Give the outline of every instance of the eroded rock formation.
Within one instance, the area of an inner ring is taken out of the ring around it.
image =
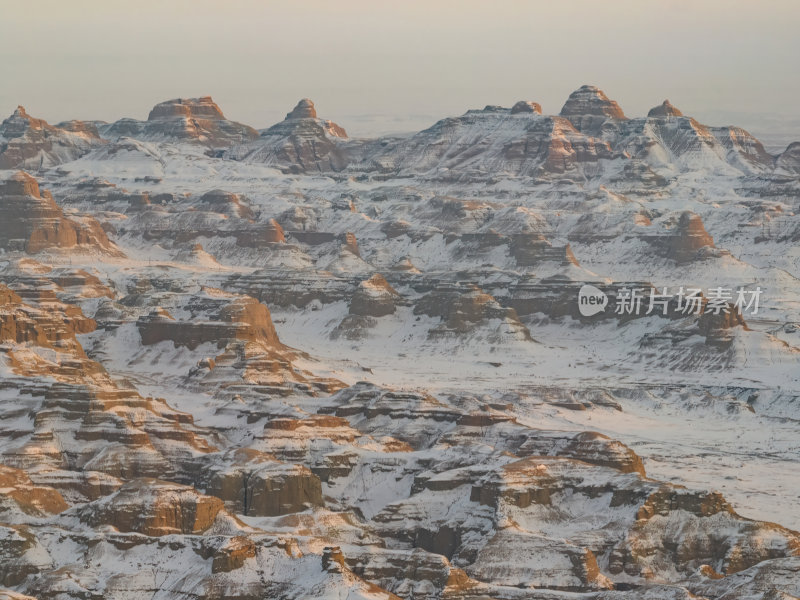
[[[93,124],[79,121],[73,121],[53,126],[41,119],[31,117],[22,106],[18,106],[14,113],[0,124],[0,169],[25,169],[36,171],[76,159],[104,143]]]
[[[10,250],[22,250],[33,254],[49,249],[72,249],[104,253],[118,256],[122,254],[109,239],[99,223],[90,217],[77,221],[66,217],[49,192],[40,190],[37,180],[23,171],[18,171],[0,181],[0,247]]]

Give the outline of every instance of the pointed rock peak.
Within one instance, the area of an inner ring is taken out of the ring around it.
[[[39,129],[52,127],[46,121],[32,117],[28,114],[23,106],[19,105],[10,116],[0,123],[0,134],[8,138],[13,138],[22,136],[29,129]]]
[[[293,110],[287,114],[285,120],[308,118],[317,118],[317,115],[313,101],[308,98],[302,98],[297,104]]]
[[[584,85],[577,90],[572,92],[561,110],[560,115],[565,117],[589,115],[600,116],[604,116],[615,119],[627,119],[618,103],[608,98],[603,91],[594,86]]]
[[[690,211],[685,211],[681,213],[674,231],[671,237],[668,247],[668,256],[681,263],[692,261],[699,249],[707,246],[714,248],[713,238],[706,230],[700,216]]]
[[[181,117],[190,118],[197,118],[219,120],[224,120],[225,118],[220,108],[209,95],[203,97],[186,99],[182,98],[174,99],[162,102],[154,106],[148,117],[148,121]]]
[[[648,117],[678,117],[683,116],[683,113],[673,105],[671,104],[669,100],[665,100],[662,104],[651,109],[648,113]]]
[[[308,98],[303,98],[297,104],[292,111],[288,113],[283,121],[276,124],[268,130],[271,133],[277,133],[283,135],[287,133],[291,134],[300,132],[303,135],[311,134],[316,131],[320,131],[329,136],[343,138],[347,138],[347,133],[342,127],[332,121],[319,119],[313,101]],[[315,123],[310,122],[309,119],[314,119]]]
[[[511,114],[526,113],[531,113],[542,114],[542,110],[540,104],[530,101],[521,100],[515,103],[511,109]]]

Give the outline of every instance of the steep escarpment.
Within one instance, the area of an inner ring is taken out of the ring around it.
[[[72,250],[120,256],[122,254],[108,238],[105,232],[97,221],[91,218],[77,220],[66,217],[63,211],[55,202],[52,195],[47,191],[41,191],[37,180],[23,171],[19,171],[0,180],[0,247],[9,250],[20,250],[33,254],[52,249]]]
[[[143,344],[148,345],[168,340],[177,346],[186,346],[191,349],[205,343],[212,342],[224,346],[229,340],[239,340],[247,342],[259,342],[277,348],[281,347],[267,308],[252,298],[243,298],[214,303],[213,296],[209,294],[207,309],[218,308],[219,312],[204,322],[194,319],[176,320],[164,312],[154,311],[147,317],[140,318],[137,323]]]

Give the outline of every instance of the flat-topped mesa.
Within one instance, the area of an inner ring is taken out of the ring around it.
[[[277,350],[284,348],[279,339],[267,307],[251,297],[243,296],[232,300],[214,297],[213,294],[198,297],[199,302],[205,301],[207,305],[206,313],[203,319],[186,320],[175,320],[168,313],[158,310],[153,311],[147,316],[140,317],[136,323],[144,346],[170,340],[175,347],[183,346],[192,350],[205,343],[216,343],[218,348],[223,348],[230,343],[238,341],[259,343],[264,347]]]
[[[512,106],[511,110],[511,114],[525,113],[529,113],[542,114],[542,110],[541,105],[535,102],[523,100],[520,100]]]
[[[85,505],[79,510],[78,515],[82,522],[95,526],[110,525],[122,532],[134,532],[153,537],[174,534],[194,534],[201,533],[209,528],[220,518],[234,521],[225,509],[222,500],[201,494],[190,486],[149,478],[142,478],[129,481],[114,493],[101,499]]]
[[[100,137],[99,131],[96,122],[77,120],[70,120],[57,123],[56,128],[73,133],[77,133],[92,137]]]
[[[608,98],[604,92],[595,86],[583,85],[577,90],[571,93],[561,110],[560,115],[567,118],[584,116],[588,115],[605,117],[620,120],[625,120],[627,119],[618,103]]]
[[[182,98],[168,100],[155,105],[149,114],[148,121],[173,118],[177,117],[198,118],[217,120],[224,120],[225,118],[219,106],[214,102],[210,96],[186,99]]]
[[[292,111],[286,114],[285,120],[288,120],[304,118],[317,118],[317,113],[313,101],[308,98],[302,98],[297,104]]]
[[[670,103],[669,99],[665,99],[663,103],[651,109],[648,113],[648,118],[657,117],[680,117],[684,116],[680,110]]]
[[[152,108],[146,121],[125,118],[101,128],[106,138],[128,137],[149,141],[176,141],[198,143],[214,148],[222,148],[249,142],[258,137],[258,131],[247,125],[226,119],[218,105],[208,96],[196,98],[177,98],[158,103]]]

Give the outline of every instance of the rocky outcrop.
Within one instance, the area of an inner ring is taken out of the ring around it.
[[[249,516],[275,516],[303,511],[310,507],[323,505],[320,479],[307,468],[299,465],[288,465],[262,457],[248,456],[246,462],[240,452],[235,462],[213,468],[207,486],[207,493],[222,499],[231,510]]]
[[[698,215],[688,212],[683,212],[680,217],[674,231],[670,237],[667,256],[679,263],[691,261],[700,249],[707,247],[714,247],[713,239],[705,229],[702,219]]]
[[[0,180],[0,247],[9,250],[23,251],[32,254],[51,249],[71,249],[119,256],[123,255],[109,240],[105,232],[96,220],[89,218],[78,221],[66,217],[49,192],[40,190],[37,180],[24,172],[20,171]]]
[[[147,121],[139,121],[132,119],[123,119],[103,128],[103,134],[108,138],[131,137],[141,140],[191,142],[215,148],[222,148],[250,141],[258,137],[258,132],[249,126],[226,119],[220,109],[210,96],[195,98],[182,98],[169,100],[159,103],[150,111]]]
[[[350,302],[349,311],[351,315],[379,317],[394,313],[399,295],[395,289],[390,285],[382,275],[376,274],[360,283]]]
[[[626,540],[615,548],[612,554],[613,569],[637,573],[649,578],[657,575],[661,564],[670,561],[685,569],[698,568],[702,565],[709,565],[716,573],[733,574],[772,558],[800,553],[800,542],[796,534],[771,523],[754,523],[743,519],[734,513],[721,497],[686,494],[679,491],[669,493],[672,497],[662,509],[652,516],[646,511],[653,510],[649,500],[641,510],[645,513],[636,521]],[[724,527],[737,534],[721,539],[714,534]],[[679,523],[679,530],[672,529]]]
[[[286,115],[285,121],[290,122],[306,119],[312,119],[317,120],[317,113],[313,101],[305,97],[299,101],[295,108]],[[347,138],[347,135],[344,129],[331,121],[320,121],[326,132],[334,137]]]
[[[317,113],[313,101],[308,98],[305,98],[300,100],[293,110],[288,113],[284,119],[289,120],[307,118],[317,119]]]
[[[170,194],[130,193],[120,189],[113,189],[91,194],[96,200],[93,205],[100,204],[126,214],[129,218],[114,224],[114,230],[118,236],[133,235],[177,251],[183,256],[190,256],[191,247],[202,241],[204,247],[214,256],[236,251],[240,260],[249,260],[256,264],[263,262],[265,255],[259,250],[268,249],[276,250],[273,245],[284,243],[285,237],[281,225],[273,218],[260,218],[251,201],[247,196],[223,190],[212,190],[202,194],[180,197]],[[289,253],[292,248],[282,248]]]
[[[719,348],[727,348],[734,342],[734,328],[740,327],[744,330],[749,330],[741,311],[730,302],[726,302],[722,307],[712,310],[707,303],[703,312],[698,319],[697,324],[701,335],[705,336],[707,345]]]
[[[154,311],[149,315],[138,319],[137,325],[144,346],[170,340],[176,346],[183,346],[193,349],[204,343],[214,343],[220,348],[235,340],[258,342],[274,348],[282,348],[267,307],[252,298],[244,297],[231,301],[222,296],[222,300],[206,295],[208,307],[216,312],[208,321],[200,322],[195,320],[177,321],[167,314],[160,311]]]
[[[743,161],[745,168],[749,167],[761,173],[774,165],[774,157],[766,151],[762,143],[745,129],[738,127],[712,127],[711,132],[729,157],[730,162],[736,165]]]
[[[669,100],[665,100],[662,104],[651,109],[648,113],[648,118],[671,117],[682,117],[683,113],[681,111],[671,104]]]
[[[489,325],[491,321],[500,322],[500,326],[495,333],[501,335],[501,330],[512,337],[524,340],[531,340],[530,332],[519,320],[514,309],[504,308],[490,295],[485,293],[476,286],[472,285],[462,290],[457,287],[442,287],[421,298],[414,307],[414,314],[423,314],[441,319],[441,325],[431,330],[429,334],[434,337],[468,333],[483,325]]]
[[[53,126],[43,120],[30,117],[22,106],[18,106],[14,113],[0,124],[0,169],[17,169],[40,170],[77,159],[105,142],[100,137],[96,128],[92,124],[79,121],[74,121]]]
[[[16,586],[22,583],[28,576],[35,576],[52,567],[51,559],[34,532],[28,525],[13,525],[7,526],[0,524],[0,578],[0,586]]]
[[[377,326],[379,318],[396,313],[397,306],[403,303],[401,296],[386,280],[381,274],[375,274],[369,278],[359,283],[358,287],[351,297],[349,307],[349,313],[333,331],[330,336],[334,339],[341,337],[348,339],[355,340],[367,337],[371,329]]]
[[[14,592],[10,590],[4,590],[0,589],[0,600],[36,600],[35,598],[22,594]]]
[[[53,298],[46,298],[47,310],[39,310],[23,302],[22,298],[6,286],[0,284],[0,342],[16,344],[28,344],[44,348],[58,349],[66,353],[72,353],[79,357],[86,356],[74,336],[83,333],[87,333],[94,330],[96,322],[84,316],[79,308],[59,303]],[[27,365],[35,370],[35,363]],[[13,349],[9,355],[13,358]],[[24,366],[19,366],[24,372]]]
[[[540,588],[545,581],[550,589],[576,592],[603,589],[613,589],[613,583],[600,573],[595,555],[589,550],[566,543],[554,543],[550,540],[540,539],[509,528],[498,531],[479,551],[473,568],[469,570],[470,575],[480,581],[488,582],[499,581],[511,587],[527,587]]]
[[[617,102],[609,99],[602,90],[594,86],[586,85],[571,93],[561,110],[560,116],[567,118],[579,131],[592,135],[598,135],[609,120],[613,124],[627,119]]]
[[[294,109],[286,115],[285,120],[261,132],[261,136],[258,141],[233,149],[224,156],[253,163],[261,163],[279,168],[285,172],[294,173],[341,171],[349,163],[349,158],[340,141],[347,139],[346,131],[334,122],[317,118],[313,101],[303,98]]]
[[[632,449],[619,442],[599,433],[586,431],[575,434],[568,433],[559,435],[547,432],[539,435],[530,435],[514,452],[520,456],[540,455],[545,456],[559,456],[572,458],[596,465],[615,468],[624,473],[637,473],[644,476],[645,472],[642,460]]]
[[[329,393],[343,386],[341,382],[332,378],[316,376],[312,373],[296,366],[295,360],[308,358],[305,354],[283,345],[278,337],[268,309],[262,303],[251,297],[239,295],[209,287],[188,296],[176,295],[160,306],[135,290],[122,301],[131,304],[143,303],[150,311],[132,322],[138,330],[144,353],[157,355],[170,349],[183,352],[197,352],[186,369],[189,383],[203,393],[238,388],[240,394],[248,396],[252,402],[237,408],[237,412],[253,412],[252,419],[259,420],[266,410],[261,395],[267,392],[285,396],[295,393]],[[170,313],[174,310],[181,311],[182,319],[176,319]]]
[[[561,110],[560,115],[568,118],[573,117],[578,117],[587,115],[592,116],[601,116],[614,119],[624,119],[626,118],[622,110],[616,102],[608,98],[603,91],[594,86],[588,85],[583,85],[577,90],[571,93]]]
[[[3,365],[9,375],[5,382],[6,389],[27,389],[12,406],[4,406],[5,418],[14,413],[19,430],[14,444],[0,448],[2,460],[8,466],[37,472],[42,481],[71,498],[95,497],[118,487],[117,478],[151,476],[174,477],[196,457],[213,449],[194,427],[191,416],[169,408],[163,400],[143,397],[129,387],[118,385],[100,364],[88,358],[76,336],[94,331],[96,321],[84,317],[80,308],[57,301],[54,294],[31,294],[29,289],[19,289],[26,296],[25,301],[6,287],[0,290],[0,341],[3,347]]]
[[[222,190],[212,190],[204,194],[200,199],[201,204],[207,206],[216,212],[227,215],[245,219],[253,219],[254,215],[252,209],[246,205],[246,199],[236,194]]]
[[[261,248],[274,244],[280,244],[286,241],[284,230],[278,222],[274,219],[270,219],[265,223],[257,227],[250,228],[237,233],[237,245],[244,247]]]
[[[109,525],[121,532],[134,532],[149,536],[160,536],[174,534],[195,534],[204,532],[214,525],[217,519],[224,511],[223,502],[217,498],[201,495],[191,487],[150,479],[138,479],[125,484],[116,492],[107,497],[88,504],[77,511],[82,521],[93,526]]]
[[[3,513],[8,510],[18,509],[27,514],[35,516],[40,516],[59,513],[67,509],[68,505],[60,493],[53,488],[34,485],[25,471],[0,465],[0,519],[5,520]]]
[[[162,102],[154,106],[151,110],[148,116],[148,121],[152,121],[179,118],[187,118],[219,120],[225,119],[223,113],[209,95],[205,97],[186,99],[175,99]]]
[[[526,234],[512,235],[510,246],[510,251],[518,266],[534,266],[549,261],[555,262],[564,265],[572,264],[577,266],[578,262],[568,244],[562,247],[555,246],[542,235],[534,233]]]
[[[212,573],[227,573],[242,568],[248,559],[255,558],[256,554],[256,547],[253,541],[243,536],[237,536],[229,539],[225,545],[218,549],[214,555],[212,565]]]
[[[704,249],[711,249],[715,248],[712,236],[706,231],[701,217],[689,211],[683,211],[669,232],[665,234],[645,237],[657,250],[661,255],[674,261],[679,264],[689,263],[703,256]]]
[[[792,142],[775,160],[775,164],[777,168],[790,173],[800,173],[800,142]]]
[[[471,110],[459,117],[443,119],[430,128],[405,139],[384,141],[366,147],[363,159],[349,167],[354,170],[364,170],[368,172],[423,174],[427,177],[447,181],[484,181],[488,178],[504,175],[513,177],[550,176],[571,172],[579,177],[590,176],[602,170],[601,160],[613,158],[614,152],[604,140],[584,135],[566,118],[516,112],[513,116],[510,109],[490,107],[482,110]]]
[[[530,101],[520,100],[512,106],[511,110],[511,114],[528,113],[542,114],[541,105],[535,102]]]
[[[602,135],[616,150],[624,152],[636,161],[641,160],[657,170],[692,172],[716,172],[729,176],[736,172],[747,175],[763,174],[773,168],[773,158],[764,148],[760,141],[743,129],[736,127],[711,127],[681,113],[676,107],[666,101],[649,111],[647,118],[632,119],[625,121],[610,121],[597,125],[600,129],[591,129],[597,133],[602,130]]]

